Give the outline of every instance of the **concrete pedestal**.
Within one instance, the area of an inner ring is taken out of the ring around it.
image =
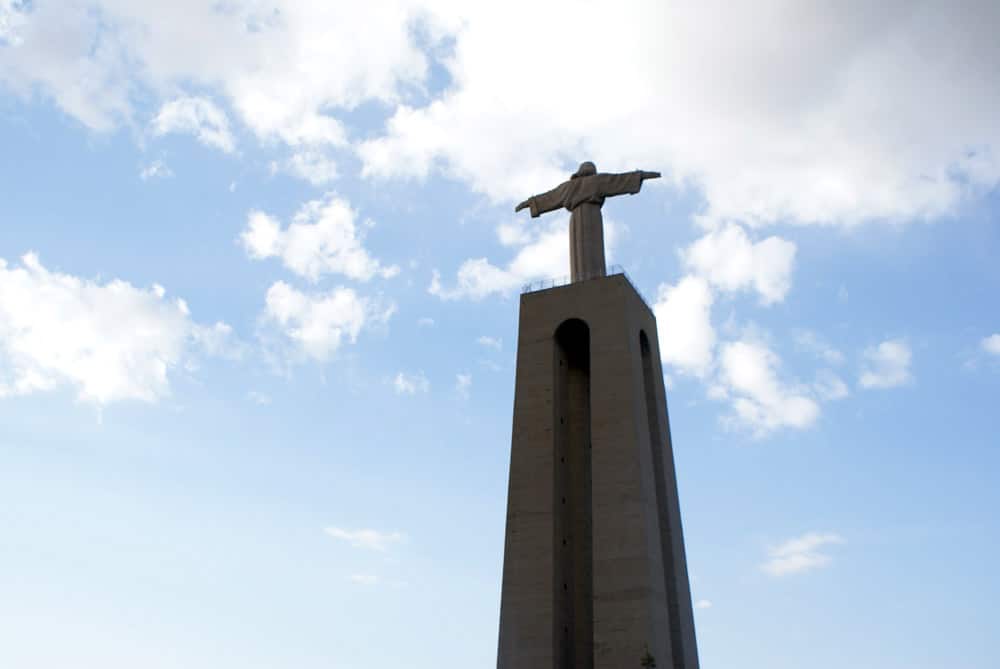
[[[498,653],[498,669],[636,669],[648,648],[660,669],[698,669],[693,618],[655,317],[624,275],[619,274],[526,294],[521,296],[511,460]]]

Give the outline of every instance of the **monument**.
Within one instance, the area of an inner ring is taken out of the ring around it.
[[[698,657],[655,315],[623,273],[606,275],[601,208],[606,197],[638,193],[644,180],[661,176],[657,172],[597,173],[594,163],[584,162],[568,182],[518,204],[516,211],[529,208],[533,217],[562,207],[570,210],[571,283],[521,294],[516,377],[498,648],[498,669],[629,669],[644,666],[677,669],[698,669]]]

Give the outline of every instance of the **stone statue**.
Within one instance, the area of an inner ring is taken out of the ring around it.
[[[571,280],[574,282],[606,275],[606,271],[601,208],[606,197],[628,193],[633,194],[640,192],[642,180],[661,177],[659,172],[637,171],[618,174],[610,173],[597,173],[594,162],[587,161],[582,163],[570,179],[548,192],[532,196],[517,206],[515,212],[529,207],[532,217],[564,207],[571,212],[570,233]]]

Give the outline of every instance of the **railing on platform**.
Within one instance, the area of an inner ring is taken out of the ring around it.
[[[558,277],[540,279],[524,284],[521,291],[522,294],[540,291],[567,285],[573,282],[569,275],[565,275]],[[648,308],[652,308],[650,303],[642,292],[635,284],[621,265],[617,264],[612,264],[607,267],[606,276],[618,275],[622,275],[639,295]],[[596,276],[582,278],[578,281],[584,281],[601,277]]]

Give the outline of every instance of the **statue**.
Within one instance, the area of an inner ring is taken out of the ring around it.
[[[529,207],[532,217],[564,207],[571,212],[570,227],[570,244],[571,278],[573,282],[604,276],[606,272],[601,208],[606,197],[628,193],[633,194],[640,192],[642,180],[661,177],[660,173],[639,170],[620,174],[610,173],[597,173],[594,163],[586,160],[568,181],[545,193],[534,195],[516,206],[515,212]]]

